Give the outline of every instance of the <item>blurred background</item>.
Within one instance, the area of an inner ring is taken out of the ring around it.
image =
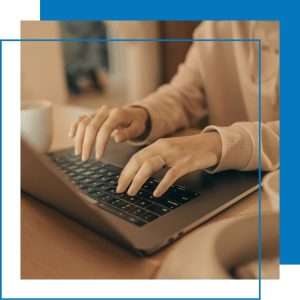
[[[44,99],[59,104],[70,104],[93,108],[99,107],[102,103],[108,103],[112,105],[122,105],[144,97],[155,90],[160,84],[168,82],[176,72],[178,65],[182,62],[191,43],[185,42],[71,42],[45,41],[39,42],[30,41],[21,43],[21,100],[37,100]],[[62,22],[52,21],[22,21],[21,26],[21,39],[28,39],[156,39],[191,39],[193,31],[201,21],[66,21]]]

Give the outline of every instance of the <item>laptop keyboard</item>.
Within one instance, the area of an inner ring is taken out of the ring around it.
[[[122,169],[109,163],[92,159],[82,162],[80,156],[76,156],[70,151],[66,153],[59,153],[51,154],[52,159],[60,170],[64,172],[67,177],[86,195],[97,201],[96,206],[137,226],[143,226],[153,221],[195,198],[199,196],[198,192],[191,191],[176,185],[172,185],[166,193],[162,197],[157,198],[152,195],[156,187],[159,183],[158,179],[152,178],[148,179],[136,196],[130,196],[125,193],[117,193],[116,190],[118,179]]]

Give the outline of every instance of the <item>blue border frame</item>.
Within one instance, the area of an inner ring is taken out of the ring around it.
[[[1,194],[0,203],[1,201],[0,210],[1,217],[0,230],[1,235],[0,242],[0,268],[1,266],[0,275],[0,299],[29,299],[27,298],[2,298],[2,43],[5,42],[254,42],[258,43],[258,142],[259,146],[258,153],[258,208],[258,272],[258,298],[62,298],[65,299],[74,299],[78,300],[89,299],[114,300],[140,299],[147,300],[167,300],[176,299],[181,300],[185,299],[194,300],[228,300],[232,299],[237,300],[261,300],[261,255],[262,251],[261,246],[261,238],[262,234],[261,231],[262,227],[261,212],[261,181],[262,177],[261,172],[261,39],[0,39],[0,116],[1,120],[0,125],[0,133],[1,137],[0,142],[1,149],[0,150],[1,181],[0,186]],[[40,298],[45,300],[60,299],[58,298]]]

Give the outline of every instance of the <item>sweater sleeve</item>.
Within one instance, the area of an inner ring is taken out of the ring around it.
[[[217,131],[220,135],[222,142],[222,152],[220,161],[217,166],[207,169],[206,172],[213,173],[229,169],[235,169],[244,171],[248,171],[258,169],[259,165],[259,127],[258,122],[237,122],[228,127],[210,126],[206,127],[202,132]],[[279,168],[279,121],[271,121],[273,122],[261,123],[261,169],[265,171],[271,171]]]
[[[195,126],[205,119],[207,115],[207,111],[203,88],[203,81],[200,74],[201,64],[199,50],[199,43],[193,43],[188,52],[184,63],[180,65],[176,74],[169,83],[162,86],[155,92],[143,99],[131,103],[130,106],[140,106],[145,108],[149,112],[151,127],[148,135],[143,141],[133,140],[130,142],[138,142],[140,145],[144,143],[149,144],[161,137],[172,133],[177,130]]]

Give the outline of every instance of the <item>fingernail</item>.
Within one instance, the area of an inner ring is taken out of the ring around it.
[[[71,132],[69,132],[68,135],[69,139],[71,136]]]
[[[78,149],[77,151],[75,148],[75,155],[79,155]]]
[[[86,154],[82,154],[82,161],[86,161],[88,158]]]
[[[153,196],[158,198],[158,197],[162,196],[161,195],[160,191],[156,190],[154,190],[153,195]]]
[[[136,193],[134,189],[130,187],[128,191],[127,192],[128,195],[130,196],[134,196]]]
[[[115,138],[115,142],[117,143],[121,142],[121,138],[118,134]]]
[[[116,189],[116,192],[119,193],[123,193],[124,191],[124,189],[122,185],[120,184],[119,183]]]

